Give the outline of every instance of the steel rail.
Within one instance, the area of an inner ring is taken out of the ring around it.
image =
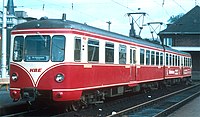
[[[155,103],[156,102],[160,101],[169,97],[180,93],[193,88],[200,86],[200,83],[193,86],[189,87],[188,87],[178,91],[168,94],[164,96],[162,96],[158,98],[148,101],[144,103],[140,104],[139,105],[128,108],[121,111],[119,111],[113,114],[114,115],[109,115],[106,117],[113,117],[127,115],[127,114],[138,110],[139,109],[146,107]],[[189,99],[196,95],[200,94],[200,91],[194,94],[195,95],[190,96],[187,98],[182,101],[184,102]],[[162,114],[168,110],[167,108],[165,111],[161,112],[154,116],[152,117],[158,117],[164,115]],[[173,108],[173,106],[170,107]],[[178,105],[177,103],[176,105]],[[175,108],[175,105],[174,106]]]

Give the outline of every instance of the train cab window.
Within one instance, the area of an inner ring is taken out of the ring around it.
[[[166,65],[168,65],[169,64],[168,53],[166,53]]]
[[[150,51],[148,50],[146,50],[146,65],[150,65]]]
[[[119,64],[126,64],[126,46],[124,45],[119,45]]]
[[[105,47],[105,62],[108,63],[114,63],[114,44],[112,43],[106,42]]]
[[[144,65],[144,56],[145,50],[144,49],[140,49],[140,64],[143,65]]]
[[[75,41],[74,52],[74,61],[80,61],[81,59],[81,38],[79,37],[75,37]]]
[[[156,65],[159,65],[159,52],[156,52]]]
[[[65,55],[65,37],[60,35],[56,36],[53,36],[52,41],[52,54],[51,58],[53,62],[59,62],[64,61]]]
[[[49,61],[50,57],[50,36],[48,35],[41,35],[37,34],[39,35],[30,35],[25,38],[25,45],[24,56],[24,60],[27,62],[45,62]]]
[[[23,51],[24,41],[24,37],[22,36],[16,36],[14,39],[13,55],[13,61],[19,62],[22,61],[23,55]]]
[[[89,39],[88,42],[88,62],[98,62],[99,60],[99,41],[97,40]]]
[[[155,52],[153,51],[151,51],[151,65],[155,65]]]
[[[163,53],[160,53],[160,64],[162,67],[163,63]]]

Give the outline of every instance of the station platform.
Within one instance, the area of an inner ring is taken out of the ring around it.
[[[196,98],[185,105],[173,113],[168,116],[169,117],[200,117],[200,96]]]

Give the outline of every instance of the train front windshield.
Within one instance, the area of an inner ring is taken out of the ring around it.
[[[46,62],[50,60],[54,62],[57,62],[64,61],[65,36],[53,36],[52,38],[48,35],[29,35],[31,36],[26,36],[25,38],[21,36],[16,36],[14,40],[13,57],[13,61],[19,62],[23,60],[26,62]]]
[[[50,36],[41,36],[43,35],[39,36],[40,35],[36,36],[27,36],[25,39],[25,44],[24,59],[26,61],[48,61],[50,57]]]

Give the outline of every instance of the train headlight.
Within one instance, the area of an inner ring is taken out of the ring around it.
[[[13,81],[17,81],[18,79],[18,74],[17,73],[13,73],[11,77],[11,78]]]
[[[57,74],[55,78],[55,80],[59,83],[63,82],[64,78],[64,75],[62,74]]]

